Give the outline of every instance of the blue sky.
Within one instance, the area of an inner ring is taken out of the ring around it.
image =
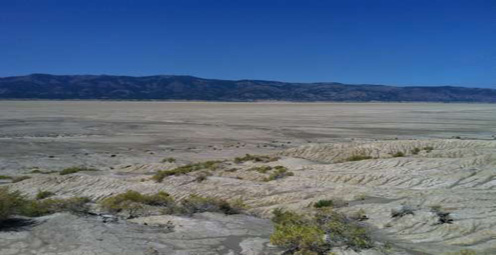
[[[0,76],[23,75],[33,73],[72,74],[111,74],[130,75],[185,74],[208,78],[233,79],[263,79],[300,82],[329,81],[352,83],[403,85],[448,85],[496,88],[496,0],[376,0],[296,1],[256,0],[244,1],[228,0],[208,1],[178,0],[174,1],[78,0],[53,1],[0,0]]]

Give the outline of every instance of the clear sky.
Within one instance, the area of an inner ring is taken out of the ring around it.
[[[0,0],[0,77],[36,73],[67,74],[111,74],[130,75],[185,74],[208,78],[233,79],[262,79],[303,82],[324,81],[397,85],[454,85],[496,88],[496,0],[330,0],[326,1],[304,0],[299,1],[255,0],[238,1],[234,0],[200,1],[186,0],[164,1],[138,0]]]

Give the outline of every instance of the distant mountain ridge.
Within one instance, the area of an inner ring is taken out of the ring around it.
[[[332,82],[310,83],[298,83],[256,80],[225,80],[197,78],[192,76],[164,75],[135,77],[131,76],[97,75],[65,75],[34,74],[30,75],[0,78],[0,99],[82,99],[117,100],[194,100],[217,101],[253,101],[268,100],[305,102],[322,101],[334,101],[341,102],[345,101],[360,102],[380,101],[387,102],[473,102],[496,103],[496,89],[453,87],[449,86],[431,87],[401,87],[378,85],[354,85]]]

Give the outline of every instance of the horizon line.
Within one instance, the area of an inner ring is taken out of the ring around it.
[[[479,89],[485,89],[496,90],[496,88],[484,87],[469,87],[461,85],[395,85],[385,84],[363,83],[345,83],[334,81],[324,81],[304,82],[284,81],[280,80],[264,79],[252,79],[246,78],[240,79],[206,78],[188,74],[166,74],[144,75],[131,75],[109,74],[67,74],[38,73],[32,73],[28,74],[20,75],[4,76],[0,76],[0,79],[39,75],[64,76],[103,76],[126,77],[136,78],[155,77],[163,76],[176,77],[189,77],[199,79],[209,80],[230,81],[238,82],[245,81],[277,82],[280,83],[303,84],[337,84],[341,85],[362,86],[374,86],[397,87],[408,88],[447,87],[456,88]]]

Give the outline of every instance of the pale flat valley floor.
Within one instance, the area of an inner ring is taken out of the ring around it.
[[[496,105],[470,104],[339,103],[216,103],[194,102],[2,101],[0,107],[0,175],[30,175],[30,179],[15,183],[5,181],[3,185],[32,197],[40,190],[54,192],[56,197],[86,196],[95,201],[130,189],[149,194],[163,190],[179,200],[193,193],[225,199],[242,199],[248,206],[248,214],[229,216],[209,213],[186,217],[166,215],[145,216],[113,223],[104,223],[97,217],[80,217],[64,213],[39,218],[33,226],[17,231],[0,230],[0,254],[128,255],[143,254],[149,255],[222,254],[261,255],[280,254],[281,250],[268,244],[272,226],[269,219],[274,208],[282,208],[304,213],[312,210],[311,204],[321,199],[344,201],[347,205],[336,209],[345,214],[366,213],[366,224],[377,244],[375,248],[358,252],[348,249],[333,249],[337,255],[431,255],[464,254],[491,255],[496,253]],[[171,169],[188,163],[211,159],[225,159],[220,167],[201,183],[195,181],[197,173],[166,177],[161,184],[148,178],[158,170]],[[58,170],[71,166],[89,166],[102,171],[67,175],[30,173],[33,169]],[[270,174],[254,171],[253,167],[280,166],[287,167],[294,175],[271,181],[262,181]],[[281,158],[274,162],[233,162],[233,158],[246,153],[275,155]],[[442,224],[433,207],[442,209],[454,221]],[[391,217],[391,211],[409,207],[414,213],[401,217]],[[348,161],[354,155],[369,156],[368,160]],[[163,225],[170,222],[175,226],[174,232],[164,231]],[[177,163],[161,162],[165,157],[175,157]]]
[[[11,171],[36,167],[45,168],[60,168],[78,165],[105,167],[119,164],[150,163],[171,156],[189,160],[200,160],[206,158],[229,158],[246,153],[264,153],[309,143],[321,143],[362,139],[373,139],[450,138],[454,136],[476,139],[494,139],[496,134],[496,105],[486,104],[364,103],[218,103],[196,102],[111,102],[89,101],[0,101],[0,170]]]

